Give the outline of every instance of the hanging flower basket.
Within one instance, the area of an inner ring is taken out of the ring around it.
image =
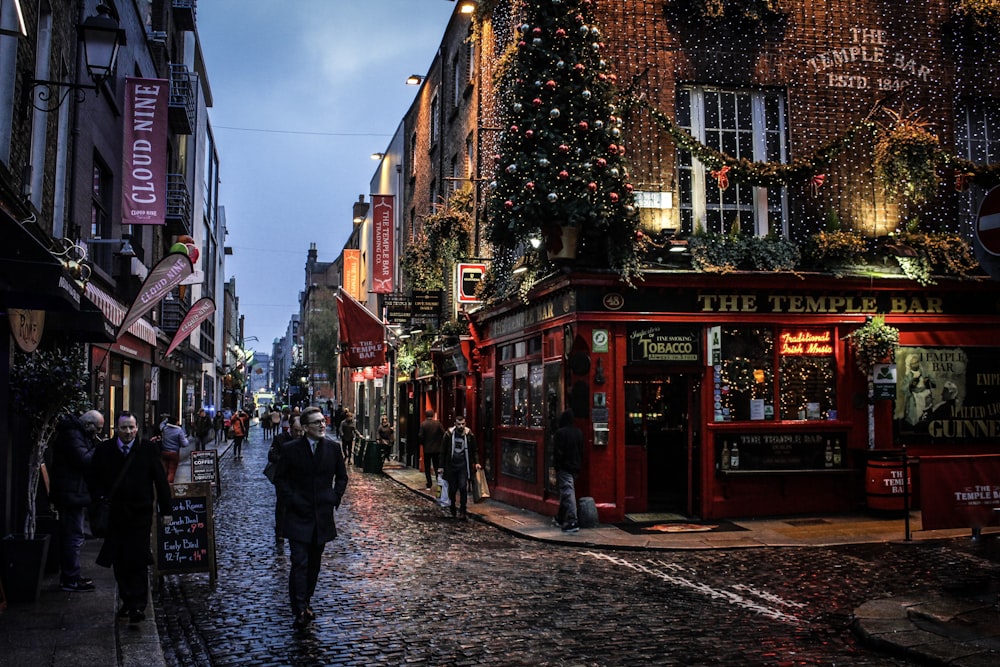
[[[887,109],[886,113],[893,119],[889,126],[881,128],[875,147],[874,157],[876,173],[891,198],[900,193],[916,204],[921,204],[934,197],[938,184],[936,168],[940,152],[939,138],[927,130],[927,123],[914,117],[915,112],[909,115]]]
[[[976,31],[983,31],[991,34],[1000,28],[1000,0],[955,0],[953,8],[955,17],[963,21],[965,25]]]
[[[899,330],[885,323],[884,315],[876,315],[860,327],[847,335],[846,339],[855,354],[857,365],[865,374],[869,374],[875,364],[891,362],[899,345]]]

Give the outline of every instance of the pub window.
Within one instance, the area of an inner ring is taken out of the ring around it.
[[[958,155],[979,165],[993,164],[1000,161],[1000,103],[990,100],[978,99],[960,101],[956,113],[956,151]],[[959,218],[961,225],[961,233],[971,237],[974,230],[979,207],[987,189],[973,183],[959,196],[960,208]]]
[[[773,419],[774,365],[774,336],[769,328],[724,328],[722,334],[722,359],[717,388],[717,421],[733,421],[750,420],[752,414],[759,419],[765,418],[771,407],[769,418]]]
[[[528,367],[527,362],[514,366],[514,383],[513,394],[514,392],[513,418],[512,422],[514,426],[528,426],[529,398]]]
[[[734,158],[754,162],[786,162],[786,154],[784,93],[777,91],[684,87],[678,91],[677,120],[699,141]],[[730,233],[737,226],[742,233],[752,233],[763,236],[769,233],[783,233],[785,229],[786,206],[784,188],[764,188],[730,180],[724,190],[715,176],[687,151],[679,150],[677,164],[682,232],[690,234],[699,223],[709,232]]]
[[[544,423],[544,407],[545,400],[543,386],[543,368],[541,363],[534,363],[529,365],[529,421],[528,425],[532,427],[542,427]]]
[[[541,336],[499,347],[500,377],[499,385],[500,399],[498,421],[501,426],[540,428],[544,426],[546,403],[544,392],[544,369],[540,358],[541,342]]]
[[[740,328],[724,328],[722,332],[722,361],[716,376],[716,421],[797,420],[835,419],[837,406],[835,340],[831,329],[779,329],[744,327]]]
[[[504,426],[510,426],[512,423],[512,417],[514,410],[514,370],[512,366],[507,366],[502,369],[500,376],[500,424]]]

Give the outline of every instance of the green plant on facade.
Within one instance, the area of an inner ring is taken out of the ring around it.
[[[13,410],[27,423],[31,446],[29,462],[27,510],[23,533],[29,540],[35,537],[37,511],[36,500],[42,464],[50,441],[60,420],[68,416],[76,416],[90,408],[88,394],[89,374],[87,370],[85,348],[79,344],[70,344],[64,347],[37,350],[29,355],[15,350],[10,371],[10,399]]]
[[[875,315],[863,325],[857,329],[847,334],[846,339],[854,353],[858,368],[868,376],[875,364],[891,362],[899,345],[899,330],[885,323],[885,315]]]
[[[892,237],[895,243],[911,249],[915,254],[911,256],[903,255],[895,256],[905,276],[926,286],[936,284],[933,275],[967,278],[979,269],[979,262],[975,259],[968,241],[959,235],[942,232],[922,232],[909,229]]]
[[[836,274],[845,266],[862,263],[865,256],[868,251],[868,244],[862,235],[854,231],[842,231],[838,229],[818,232],[809,236],[805,244],[804,255],[809,261],[819,267],[830,271]]]
[[[442,324],[439,330],[439,335],[443,337],[453,337],[467,335],[469,334],[469,329],[467,324],[457,319],[451,319]]]
[[[996,31],[1000,28],[1000,0],[953,0],[953,11],[954,15],[976,30],[988,32],[994,39]]]
[[[892,121],[888,126],[880,129],[875,145],[874,162],[876,173],[889,196],[904,195],[915,204],[921,204],[933,198],[938,186],[937,166],[940,153],[939,138],[927,130],[927,123],[915,117],[916,112],[909,114],[885,109]]]
[[[473,192],[469,186],[453,192],[443,209],[425,217],[415,240],[408,244],[400,261],[408,284],[415,290],[437,291],[445,288],[457,260],[469,256],[475,222]]]

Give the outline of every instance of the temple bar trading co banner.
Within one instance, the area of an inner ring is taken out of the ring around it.
[[[920,504],[922,512],[922,529],[927,530],[968,527],[973,529],[1000,524],[1000,455],[972,455],[968,456],[920,456]]]

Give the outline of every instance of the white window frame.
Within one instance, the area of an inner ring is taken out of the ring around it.
[[[717,87],[687,86],[683,88],[690,97],[689,117],[691,122],[687,128],[694,138],[705,144],[706,139],[705,111],[705,94],[710,92],[725,95],[749,95],[751,100],[752,161],[766,161],[766,132],[775,132],[779,140],[781,162],[787,162],[786,99],[783,91],[772,90],[729,89]],[[735,184],[730,178],[729,189],[723,196],[723,210],[737,210],[739,205],[725,202],[727,194],[731,199],[739,187],[752,187],[751,203],[748,209],[752,216],[751,226],[741,218],[741,232],[764,236],[773,231],[788,236],[788,206],[786,189],[782,188],[780,195],[780,212],[768,211],[768,188]],[[691,205],[687,206],[682,192],[678,204],[681,210],[690,208],[692,221],[700,221],[706,232],[729,232],[708,223],[707,187],[717,187],[717,181],[698,159],[691,159]],[[766,128],[765,100],[769,96],[780,97],[777,128]],[[738,128],[711,128],[735,132]],[[686,169],[678,158],[678,170]],[[690,233],[691,229],[684,228],[683,232]]]

